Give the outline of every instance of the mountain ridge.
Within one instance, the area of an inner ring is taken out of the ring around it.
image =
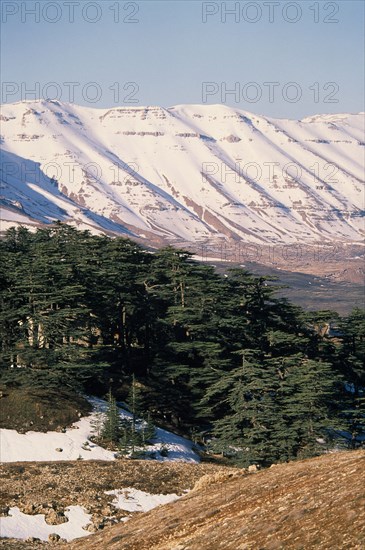
[[[222,105],[179,105],[167,108],[152,106],[115,107],[108,109],[84,107],[52,101],[39,100],[6,104],[1,107],[1,230],[20,224],[32,226],[58,220],[97,232],[129,236],[153,245],[170,243],[239,241],[260,244],[282,244],[328,242],[359,243],[363,236],[363,191],[361,187],[363,175],[363,114],[314,115],[298,121],[265,117]]]

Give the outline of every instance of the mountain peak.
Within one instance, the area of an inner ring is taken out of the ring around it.
[[[132,235],[149,243],[230,241],[263,244],[313,243],[324,240],[332,242],[358,242],[362,240],[363,129],[363,114],[316,115],[299,121],[264,117],[223,105],[178,105],[167,108],[156,106],[124,106],[101,110],[54,101],[38,100],[2,105],[2,168],[1,185],[2,229],[21,223],[29,226],[60,220],[99,232]]]

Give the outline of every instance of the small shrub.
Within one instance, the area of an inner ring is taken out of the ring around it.
[[[159,451],[159,452],[162,457],[167,457],[169,453],[169,449],[165,446],[167,445],[162,445]]]

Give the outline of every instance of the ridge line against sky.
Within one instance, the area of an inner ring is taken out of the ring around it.
[[[81,108],[104,111],[113,110],[130,110],[128,109],[145,110],[162,109],[170,112],[175,109],[184,108],[199,108],[203,107],[207,109],[207,112],[211,112],[216,108],[226,108],[233,111],[239,111],[247,115],[254,117],[258,117],[270,119],[304,120],[308,118],[334,116],[332,117],[341,116],[365,115],[365,111],[353,112],[340,112],[334,111],[330,113],[314,113],[305,116],[300,119],[293,117],[278,117],[270,116],[264,113],[249,111],[236,106],[227,105],[220,103],[212,104],[214,103],[191,103],[171,105],[121,105],[116,104],[110,107],[106,107],[93,104],[89,105],[85,104],[39,98],[32,100],[22,100],[0,104],[0,108],[5,108],[5,106],[20,105],[36,103],[45,103],[58,104],[62,107]]]
[[[315,114],[358,112],[364,111],[364,2],[354,0],[339,0],[335,2],[296,1],[207,2],[157,1],[46,1],[42,2],[11,0],[3,0],[1,7],[1,103],[11,103],[27,99],[54,99],[83,106],[102,108],[154,105],[205,104],[221,104],[270,117],[299,119]]]

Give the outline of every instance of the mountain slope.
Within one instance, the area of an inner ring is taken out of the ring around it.
[[[172,242],[210,242],[224,238],[261,244],[330,241],[359,242],[363,235],[364,115],[321,115],[300,121],[271,119],[220,105],[208,106],[196,105],[178,106],[167,109],[156,107],[93,109],[51,101],[30,101],[2,106],[1,125],[1,186],[0,199],[2,230],[12,225],[47,223],[57,219],[96,231],[128,235],[151,243]]]
[[[330,550],[343,548],[359,550],[365,546],[365,452],[359,451],[328,454],[318,458],[278,465],[264,471],[249,475],[230,475],[218,474],[198,481],[194,490],[178,501],[133,518],[124,525],[116,525],[92,537],[75,541],[67,546],[70,550],[81,550],[93,547],[114,550],[243,550],[263,548],[269,550],[284,549],[313,549]]]

